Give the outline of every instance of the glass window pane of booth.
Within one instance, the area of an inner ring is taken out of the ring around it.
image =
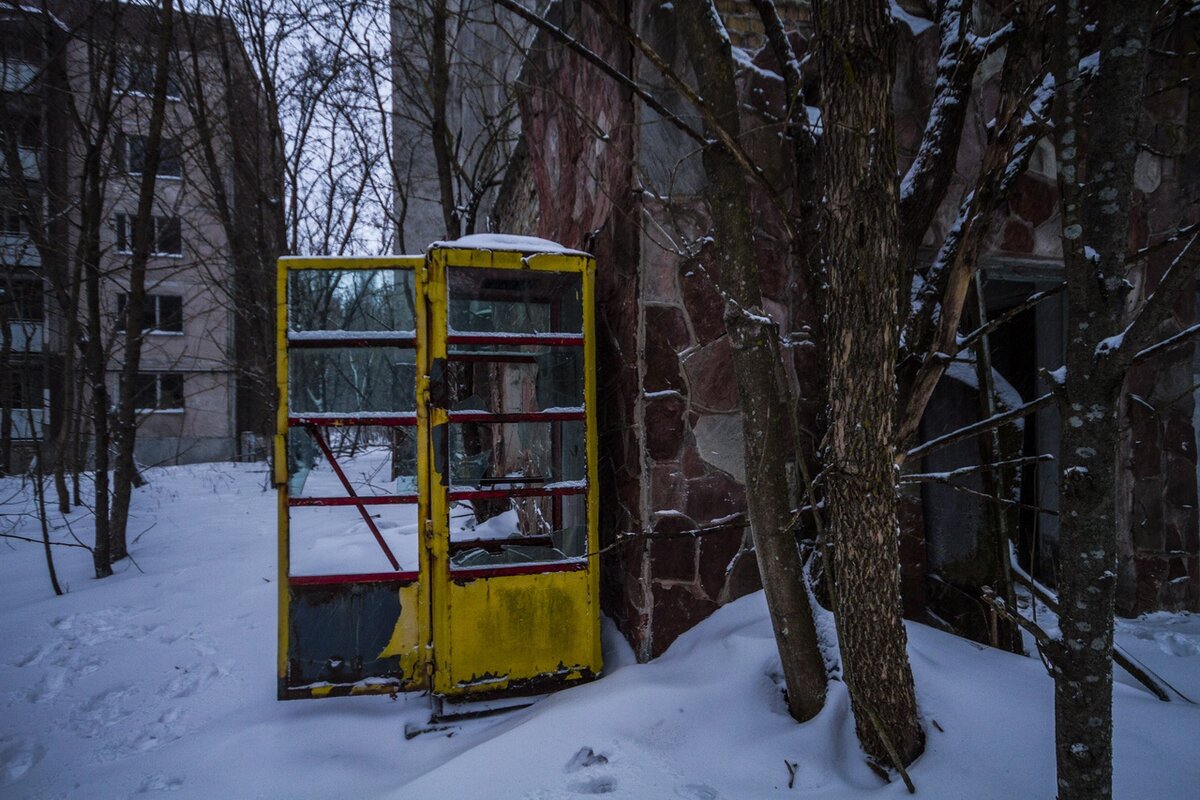
[[[499,270],[450,267],[447,274],[449,330],[453,333],[547,334],[554,333],[578,334],[582,332],[582,277],[577,273],[559,273],[528,270]]]
[[[447,374],[448,378],[449,406],[452,411],[472,411],[496,413],[525,413],[562,409],[582,410],[584,390],[582,348],[533,345],[515,346],[491,345],[451,345],[449,351]]]
[[[408,269],[338,270],[308,270],[292,270],[288,279],[289,313],[289,330],[295,332],[341,331],[386,332],[390,334],[415,334],[415,279],[413,271]]]
[[[360,414],[413,413],[415,409],[415,349],[399,347],[326,347],[312,349],[292,347],[289,352],[289,413],[294,415],[317,414]]]

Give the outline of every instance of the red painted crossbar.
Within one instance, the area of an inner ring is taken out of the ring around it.
[[[551,346],[582,346],[584,342],[583,334],[553,334],[499,335],[483,333],[451,333],[446,336],[446,343],[453,345],[489,345],[534,346],[542,345]]]
[[[348,414],[307,414],[289,415],[288,420],[289,427],[336,427],[359,426],[401,427],[418,425],[415,413],[402,413],[391,415]]]
[[[587,561],[569,561],[565,562],[549,562],[497,567],[449,567],[450,580],[467,580],[507,576],[560,572],[579,571],[587,569]]]
[[[398,582],[416,582],[419,578],[419,571],[403,571],[401,572],[327,575],[299,576],[289,576],[288,581],[289,585],[295,586],[328,585],[332,584]]]
[[[375,347],[386,347],[412,349],[416,347],[416,337],[372,336],[369,332],[361,336],[329,338],[289,338],[288,345],[290,349],[321,349]]]
[[[396,495],[392,496],[365,496],[343,497],[288,497],[288,505],[292,507],[316,507],[374,505],[393,505],[416,504],[418,500],[418,495]]]
[[[311,425],[308,429],[310,434],[315,440],[334,470],[343,486],[351,498],[359,499],[356,492],[317,427]],[[387,544],[377,526],[361,500],[355,504],[360,514],[375,538],[394,570],[399,571],[401,566]]]
[[[581,410],[575,411],[506,412],[500,413],[473,411],[450,411],[448,415],[450,423],[497,423],[582,421],[586,419],[586,413]]]

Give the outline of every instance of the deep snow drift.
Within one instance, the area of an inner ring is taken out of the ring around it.
[[[55,548],[66,597],[52,596],[39,545],[0,539],[0,798],[112,798],[165,791],[180,797],[564,798],[602,794],[616,798],[907,797],[899,781],[886,786],[866,765],[853,736],[843,684],[833,683],[828,706],[817,719],[801,727],[787,718],[775,675],[777,660],[761,593],[735,602],[686,635],[654,663],[635,665],[625,644],[606,626],[606,676],[594,683],[556,694],[527,709],[405,739],[405,727],[428,722],[428,699],[420,696],[347,698],[283,703],[275,702],[274,498],[265,466],[226,464],[151,470],[149,486],[136,492],[131,535],[139,570],[126,562],[110,580],[91,580],[90,554],[79,548]],[[922,798],[1053,798],[1051,683],[1037,659],[1006,655],[915,624],[909,626],[910,649],[929,745],[910,773]],[[1116,691],[1116,789],[1120,798],[1192,798],[1200,786],[1200,706],[1159,702],[1118,675]],[[1120,643],[1190,696],[1200,701],[1200,617],[1160,614],[1118,624]],[[40,537],[27,492],[16,479],[0,480],[2,532]],[[67,524],[57,519],[54,540],[90,539],[86,515],[76,513]],[[793,789],[785,761],[796,765]]]

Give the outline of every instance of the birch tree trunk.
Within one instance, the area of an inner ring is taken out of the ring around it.
[[[825,484],[828,528],[834,544],[841,656],[860,741],[869,756],[890,764],[889,742],[905,766],[923,752],[924,736],[918,720],[913,679],[908,659],[902,617],[894,446],[895,364],[897,351],[899,248],[896,162],[891,105],[894,47],[887,4],[879,0],[849,0],[818,4],[818,62],[822,77],[826,190],[824,241],[828,281],[826,296],[829,424],[824,443]]]
[[[740,402],[745,452],[748,509],[757,560],[780,657],[792,716],[801,721],[812,718],[823,708],[826,692],[826,673],[819,647],[793,524],[786,468],[793,439],[789,412],[780,381],[775,327],[764,314],[753,248],[753,231],[746,174],[726,147],[714,142],[702,151],[706,180],[704,192],[713,226],[716,259],[719,266],[718,287],[726,299],[726,323]],[[688,3],[679,8],[689,60],[716,120],[734,138],[739,133],[739,107],[735,84],[731,45],[712,3]]]

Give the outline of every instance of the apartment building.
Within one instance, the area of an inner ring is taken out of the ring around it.
[[[125,320],[139,193],[146,161],[159,17],[153,7],[68,0],[34,5],[0,4],[0,69],[4,78],[0,123],[5,156],[0,161],[0,282],[5,335],[0,345],[4,376],[0,462],[13,469],[35,452],[58,452],[53,444],[70,440],[84,460],[90,448],[92,379],[85,363],[85,341],[97,329],[102,346],[106,392],[114,409],[124,364]],[[279,205],[261,202],[265,193],[278,197],[277,148],[242,46],[227,19],[193,14],[175,15],[165,116],[148,231],[150,246],[142,308],[142,343],[135,388],[138,423],[136,458],[144,465],[222,460],[256,453],[273,398],[268,391],[270,351],[261,331],[269,326],[273,265],[283,233]]]

